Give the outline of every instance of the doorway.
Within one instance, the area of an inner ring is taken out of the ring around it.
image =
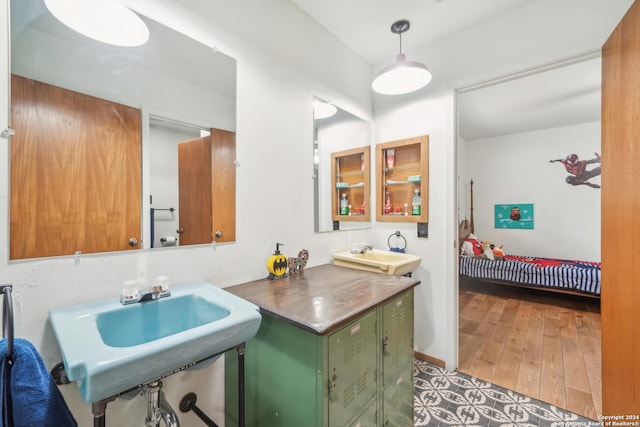
[[[475,182],[474,218],[478,238],[502,246],[506,254],[600,261],[600,244],[599,189],[586,186],[572,186],[565,179],[567,172],[548,161],[577,151],[584,156],[600,151],[600,52],[593,53],[458,91],[458,216],[460,221],[471,215],[470,180]],[[600,372],[600,324],[599,301],[588,298],[553,294],[546,291],[515,288],[460,279],[459,287],[459,371],[468,374],[594,419],[603,412]],[[497,203],[534,203],[538,227],[531,231],[520,230],[508,232],[494,227],[494,207]],[[590,212],[579,220],[565,221],[549,214],[558,209],[558,200],[573,199],[573,206],[583,206]],[[594,239],[593,247],[574,242],[573,233],[584,234],[589,227],[587,239]],[[577,224],[571,230],[561,224]]]

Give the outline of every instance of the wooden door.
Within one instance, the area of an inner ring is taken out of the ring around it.
[[[602,290],[601,298],[603,415],[640,416],[640,326],[637,319],[640,314],[640,246],[637,239],[640,233],[640,118],[640,3],[636,0],[603,47],[602,68]],[[636,422],[640,420],[623,418],[625,422]]]
[[[216,129],[211,129],[212,145],[212,187],[213,239],[217,242],[228,242],[235,241],[235,226],[236,212],[235,205],[236,161],[235,133],[228,131]]]
[[[178,143],[179,213],[179,245],[187,245],[208,243],[212,242],[212,174],[211,137],[208,136]]]
[[[11,98],[11,124],[16,134],[11,138],[10,211],[10,259],[69,255],[79,251],[85,253],[135,249],[140,248],[141,214],[141,118],[139,110],[21,77],[12,75]],[[130,246],[130,238],[137,238],[138,244]]]

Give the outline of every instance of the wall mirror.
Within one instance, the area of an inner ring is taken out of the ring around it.
[[[367,210],[371,205],[370,187],[363,182],[368,183],[370,171],[368,151],[371,143],[371,127],[369,122],[339,107],[334,107],[330,113],[322,114],[318,110],[327,106],[331,108],[332,104],[321,98],[313,96],[314,114],[313,153],[315,214],[314,223],[316,232],[324,232],[342,230],[366,229],[372,227],[368,216],[361,215],[363,209]],[[358,198],[357,205],[352,205],[352,212],[356,216],[335,216],[340,214],[339,201],[336,207],[336,201],[339,191],[341,197],[343,192],[340,187],[336,188],[336,177],[335,162],[336,154],[351,156],[362,149],[366,152],[366,161],[358,154],[357,170],[360,170],[360,159],[362,159],[362,172],[358,177],[352,176],[352,186],[356,188],[353,198]]]
[[[69,254],[160,247],[162,236],[181,243],[178,179],[178,143],[208,135],[215,146],[220,139],[232,139],[235,158],[235,118],[236,60],[143,16],[150,33],[149,42],[139,47],[117,47],[98,42],[83,36],[66,27],[50,14],[42,0],[15,0],[10,2],[11,30],[11,127],[17,130],[11,141],[10,259],[16,259]],[[57,99],[59,103],[44,115],[33,105],[41,84],[51,90],[44,96]],[[127,132],[137,138],[133,148],[125,153],[121,145],[101,144]],[[38,125],[29,125],[27,135],[14,125],[28,115],[38,116]],[[235,206],[232,219],[224,217],[225,224],[233,223],[233,230],[225,233],[215,229],[210,233],[224,235],[221,241],[235,240]],[[82,118],[58,115],[66,107],[82,110]],[[105,116],[110,118],[99,126],[85,125]],[[33,142],[48,140],[50,148],[36,147]],[[49,194],[49,199],[28,198],[38,193]],[[206,243],[217,239],[213,237],[192,243]],[[43,166],[44,158],[53,158],[54,162]],[[211,136],[211,130],[220,132],[224,137]],[[16,106],[18,97],[22,100],[21,110]],[[173,195],[168,199],[168,189],[173,189]],[[93,166],[83,169],[79,163]],[[103,101],[107,102],[101,107],[94,106]],[[176,137],[169,145],[170,134]]]

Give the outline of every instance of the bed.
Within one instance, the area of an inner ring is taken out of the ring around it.
[[[568,293],[575,293],[596,296],[600,296],[600,282],[601,272],[600,263],[582,261],[508,255],[499,260],[493,260],[477,257],[462,255],[460,259],[459,271],[460,275],[479,280],[516,285],[534,287]]]
[[[470,220],[463,220],[460,225],[459,232],[459,247],[461,251],[459,262],[459,276],[475,280],[503,284],[529,287],[551,291],[595,297],[599,297],[601,288],[601,264],[597,262],[548,258],[506,254],[494,256],[490,253],[488,258],[483,251],[470,251],[468,244],[477,244],[477,238],[474,234],[473,211],[473,181],[471,181],[471,215]]]

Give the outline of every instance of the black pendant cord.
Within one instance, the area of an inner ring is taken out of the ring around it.
[[[410,29],[410,25],[409,21],[405,20],[400,20],[395,22],[391,25],[391,29],[392,33],[400,35],[399,36],[399,40],[400,54],[402,54],[402,34]]]

